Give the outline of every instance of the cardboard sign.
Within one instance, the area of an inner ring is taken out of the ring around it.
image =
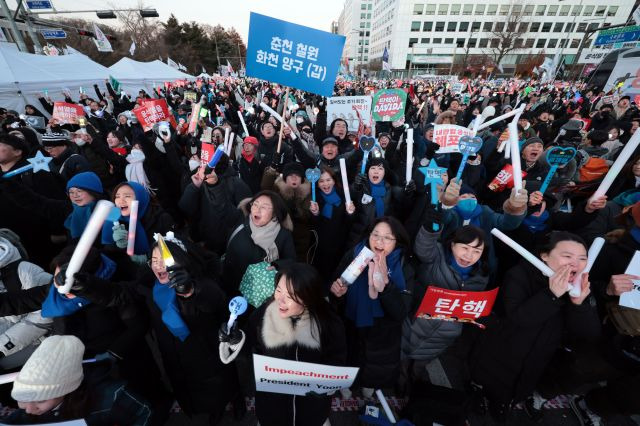
[[[197,95],[195,92],[191,91],[186,91],[184,94],[184,99],[187,100],[192,101],[190,102],[195,103],[197,100]]]
[[[169,121],[175,128],[175,121],[173,117],[169,112],[166,100],[162,99],[153,99],[151,100],[147,100],[141,105],[134,108],[133,111],[142,127],[145,132],[152,129],[154,123],[162,121]]]
[[[54,105],[52,117],[60,122],[60,124],[78,124],[78,117],[84,117],[85,113],[83,107],[79,105],[70,103],[62,102],[55,102]]]
[[[496,288],[490,291],[481,292],[463,291],[455,291],[432,286],[429,286],[415,316],[416,318],[449,320],[463,322],[472,322],[481,317],[488,316],[491,312],[494,303],[499,289]]]
[[[200,112],[201,106],[199,103],[193,105],[191,115],[189,121],[188,133],[195,133],[197,129],[198,122],[200,118]]]
[[[341,57],[346,37],[295,24],[252,12],[250,16],[248,44],[246,58],[246,75],[296,88],[329,97],[333,94],[334,83],[339,69]]]
[[[355,379],[359,369],[355,367],[343,367],[294,361],[253,354],[254,373],[257,391],[287,394],[292,395],[305,395],[310,392],[324,394],[350,387]]]
[[[458,145],[460,137],[465,136],[472,136],[473,132],[472,129],[467,129],[467,128],[455,125],[441,125],[437,124],[434,126],[433,141],[434,142],[441,146],[437,152],[438,154],[459,152],[459,147]]]
[[[393,121],[398,120],[403,117],[405,108],[407,95],[406,92],[400,89],[387,89],[376,92],[373,98],[373,106],[372,113],[374,121]]]
[[[358,112],[363,122],[366,126],[371,126],[371,110],[372,100],[370,96],[343,96],[341,97],[332,97],[327,99],[327,124],[338,118],[342,118],[347,122],[349,131],[357,132],[359,127]]]
[[[451,87],[451,92],[455,94],[460,94],[466,85],[463,83],[458,82],[459,83],[454,83]]]
[[[201,151],[200,160],[201,166],[206,166],[213,157],[216,150],[216,148],[214,144],[205,142],[201,142]]]

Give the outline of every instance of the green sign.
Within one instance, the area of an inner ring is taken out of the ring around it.
[[[375,121],[393,121],[398,120],[403,117],[405,108],[407,95],[405,91],[401,89],[385,89],[375,93],[372,103],[372,116]]]
[[[120,90],[121,83],[116,79],[112,76],[109,76],[109,82],[115,92],[118,93]]]

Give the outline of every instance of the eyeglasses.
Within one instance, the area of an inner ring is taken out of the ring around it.
[[[254,202],[253,201],[250,205],[251,210],[257,210],[261,211],[266,212],[273,210],[273,207],[265,204],[258,204]]]
[[[149,260],[146,262],[149,267],[152,268],[161,269],[165,268],[165,265],[164,260],[160,259],[162,260]]]
[[[390,237],[392,236],[384,235],[384,236],[377,233],[372,233],[370,236],[373,240],[378,241],[382,241],[386,244],[390,244],[396,241],[396,238]]]

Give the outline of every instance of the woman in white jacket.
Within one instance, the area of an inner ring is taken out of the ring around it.
[[[52,320],[51,318],[43,318],[39,310],[26,314],[0,317],[0,369],[6,370],[22,366],[42,340],[50,332]],[[0,293],[17,293],[34,287],[51,284],[52,276],[37,265],[24,261],[18,249],[6,238],[0,236]]]

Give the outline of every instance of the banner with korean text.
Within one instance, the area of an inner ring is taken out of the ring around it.
[[[334,83],[339,69],[341,56],[346,37],[291,23],[252,12],[250,16],[246,71],[247,75],[329,97],[333,94]]]
[[[470,322],[480,326],[475,322],[478,318],[490,315],[499,289],[496,288],[490,291],[479,292],[465,291],[455,291],[432,286],[429,286],[421,303],[416,313],[416,318],[445,320],[463,322]]]
[[[147,100],[141,105],[133,109],[133,111],[142,127],[145,132],[151,130],[156,122],[166,121],[170,123],[175,127],[176,126],[174,117],[169,113],[166,101],[163,99]]]
[[[444,124],[443,125],[437,124],[434,126],[433,141],[434,142],[441,146],[437,152],[438,154],[447,153],[459,152],[458,144],[460,137],[465,135],[472,136],[473,132],[472,130],[460,126]]]
[[[256,389],[258,391],[296,395],[305,395],[310,392],[314,392],[318,394],[325,394],[345,388],[349,388],[355,379],[359,369],[355,367],[344,367],[293,361],[254,354],[253,359]]]
[[[371,126],[371,112],[372,100],[370,96],[342,96],[338,97],[332,97],[327,99],[327,123],[332,123],[335,119],[339,118],[343,119],[347,122],[349,131],[357,132],[359,127],[360,120],[367,126]]]
[[[60,124],[78,124],[78,117],[84,117],[85,115],[83,107],[79,105],[70,103],[62,102],[55,102],[52,115],[52,118],[58,120]]]

